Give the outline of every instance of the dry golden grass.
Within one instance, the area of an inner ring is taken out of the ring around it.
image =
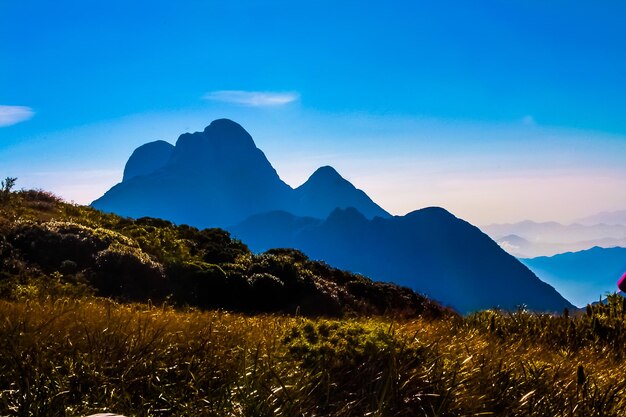
[[[544,316],[520,312],[513,314],[486,312],[465,319],[396,321],[377,319],[314,320],[277,315],[247,316],[217,311],[178,310],[141,304],[123,305],[103,299],[91,298],[79,300],[0,302],[0,416],[76,416],[108,411],[134,416],[398,416],[403,415],[450,416],[626,416],[626,366],[622,359],[622,348],[604,335],[593,336],[594,321],[611,320],[604,325],[622,329],[625,321],[620,306],[598,307],[588,315],[573,317]],[[561,329],[574,329],[580,336],[590,329],[589,338],[582,337],[577,343],[558,343]]]

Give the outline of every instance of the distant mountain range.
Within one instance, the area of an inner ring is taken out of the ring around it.
[[[608,248],[613,247],[626,247],[626,226],[618,224],[614,225],[602,224],[586,225],[578,224],[565,225],[554,222],[545,222],[541,223],[529,221],[524,221],[519,223],[507,224],[495,224],[481,227],[482,230],[495,240],[508,252],[517,257],[526,258],[541,256],[550,256],[564,252],[585,250],[596,246]]]
[[[618,291],[616,284],[618,280],[626,270],[626,248],[603,248],[595,247],[584,251],[566,253],[548,257],[540,257],[529,259],[521,259],[522,263],[529,267],[539,278],[553,286],[564,296],[578,307],[597,301],[608,293],[612,293]]]
[[[393,281],[413,288],[463,312],[494,307],[511,309],[523,304],[534,310],[557,311],[573,306],[552,287],[542,282],[527,268],[478,229],[440,208],[423,209],[401,216],[391,216],[360,190],[344,179],[331,167],[321,167],[301,186],[294,189],[282,181],[261,150],[256,147],[250,135],[238,123],[221,118],[213,122],[202,132],[181,134],[175,146],[159,141],[144,145],[133,152],[125,168],[123,181],[91,204],[96,208],[130,217],[152,216],[198,227],[225,227],[256,251],[274,247],[289,247],[302,250],[311,257],[351,271],[366,274],[377,280]]]
[[[587,225],[605,224],[610,225],[619,225],[626,226],[626,210],[622,210],[618,211],[608,212],[603,212],[593,215],[576,220],[576,223]]]

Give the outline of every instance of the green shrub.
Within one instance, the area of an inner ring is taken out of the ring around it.
[[[131,300],[163,299],[169,290],[162,266],[151,260],[149,256],[139,249],[120,245],[113,245],[107,249],[97,253],[95,264],[95,273],[92,279],[92,283],[100,295]]]
[[[228,294],[227,281],[227,277],[224,271],[218,265],[210,264],[201,261],[187,262],[168,265],[167,274],[174,287],[175,298],[179,303],[208,308],[227,307],[232,296]]]

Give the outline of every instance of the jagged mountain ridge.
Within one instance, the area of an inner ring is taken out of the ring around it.
[[[214,120],[203,132],[187,133],[180,136],[172,150],[159,144],[160,152],[155,152],[156,143],[146,144],[136,150],[127,163],[124,180],[91,204],[95,208],[135,218],[146,216],[165,218],[180,224],[184,223],[199,227],[229,227],[252,215],[273,210],[283,210],[303,216],[324,218],[336,207],[355,207],[369,217],[379,216],[388,217],[388,213],[375,203],[363,192],[344,179],[331,167],[320,168],[303,184],[295,190],[282,181],[262,151],[256,147],[252,138],[239,124],[227,119]],[[163,163],[164,155],[171,150],[169,158]]]

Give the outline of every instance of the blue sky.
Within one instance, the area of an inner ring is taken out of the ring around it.
[[[120,179],[125,160],[137,145],[160,138],[174,143],[180,132],[200,130],[216,117],[231,117],[248,129],[280,174],[292,186],[298,185],[319,165],[331,164],[391,212],[401,214],[424,206],[441,205],[460,216],[477,223],[531,219],[568,221],[595,211],[626,209],[626,42],[626,4],[622,2],[522,1],[291,2],[285,1],[212,2],[208,1],[4,1],[0,1],[0,176],[18,176],[18,186],[49,188],[66,198],[87,204]]]

